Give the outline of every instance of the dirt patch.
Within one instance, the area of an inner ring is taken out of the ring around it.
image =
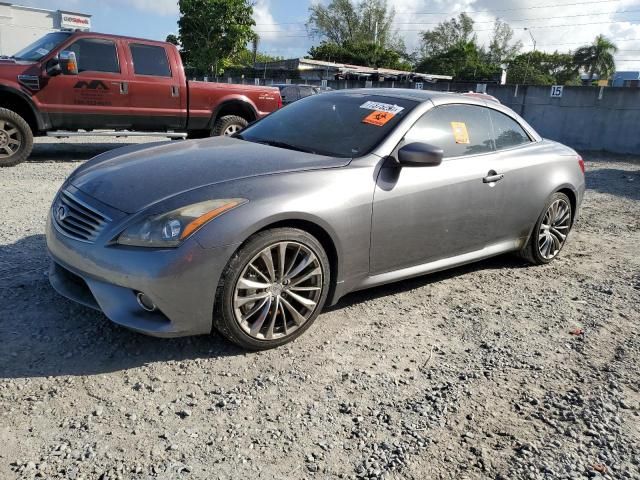
[[[261,353],[245,353],[216,336],[166,340],[144,337],[113,325],[102,315],[67,301],[51,290],[44,273],[47,266],[43,228],[48,207],[59,185],[79,162],[113,145],[65,146],[41,141],[36,147],[35,160],[1,172],[2,224],[0,231],[0,443],[0,478],[140,479],[289,478],[505,478],[640,478],[640,163],[637,159],[586,154],[588,188],[580,220],[560,258],[545,267],[529,267],[516,258],[505,256],[434,275],[350,295],[325,313],[301,339],[281,349]]]

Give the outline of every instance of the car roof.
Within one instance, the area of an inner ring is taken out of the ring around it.
[[[399,88],[361,88],[357,89],[335,90],[326,93],[326,95],[340,95],[357,93],[367,95],[375,95],[414,101],[421,103],[426,102],[430,100],[441,99],[454,101],[463,95],[459,93],[445,92],[430,90],[426,90]],[[464,98],[471,101],[467,103],[474,103],[473,101],[478,99],[468,96]],[[485,104],[481,101],[477,101],[478,104]]]

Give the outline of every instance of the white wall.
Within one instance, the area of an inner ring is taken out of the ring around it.
[[[15,53],[48,32],[55,31],[59,23],[59,12],[24,8],[19,6],[0,4],[0,55],[11,55]]]

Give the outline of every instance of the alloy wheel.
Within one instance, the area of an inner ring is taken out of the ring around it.
[[[224,130],[223,135],[225,136],[229,136],[234,134],[237,133],[242,130],[241,126],[237,124],[231,124]]]
[[[0,120],[0,158],[5,158],[10,157],[16,153],[20,148],[22,144],[22,135],[17,127],[12,123],[6,120]]]
[[[559,252],[564,244],[570,228],[571,218],[571,206],[563,199],[556,199],[548,208],[542,220],[538,234],[538,247],[540,255],[547,260],[553,259]]]
[[[311,249],[300,243],[291,241],[281,241],[266,247],[253,257],[243,270],[235,286],[233,304],[235,320],[246,334],[260,340],[273,340],[289,336],[307,322],[314,312],[321,297],[323,286],[323,269],[317,256]]]

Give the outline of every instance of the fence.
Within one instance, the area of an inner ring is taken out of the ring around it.
[[[640,155],[640,88],[564,86],[559,96],[551,97],[552,86],[495,85],[489,84],[486,89],[487,93],[494,96],[525,118],[543,137],[561,142],[579,150],[601,150],[616,153]],[[326,80],[326,86],[336,89],[373,87],[388,88],[416,88],[416,82],[369,82],[361,80]],[[421,84],[424,89],[457,92],[475,90],[476,84],[464,83],[441,82]],[[284,83],[283,80],[240,78],[232,78],[223,80],[234,83],[270,85],[276,83]],[[306,84],[320,86],[322,81],[291,80],[292,83]]]

